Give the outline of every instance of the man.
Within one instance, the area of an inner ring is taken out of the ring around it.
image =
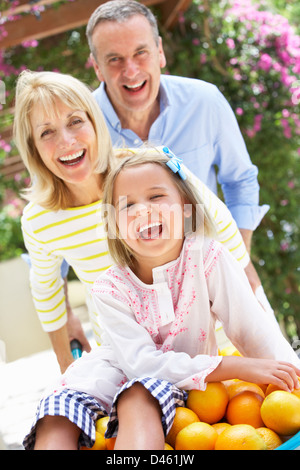
[[[225,202],[232,214],[239,228],[246,246],[250,254],[252,234],[268,209],[268,205],[258,206],[259,188],[257,180],[257,169],[251,162],[233,112],[223,96],[214,85],[198,80],[161,74],[161,69],[167,64],[155,17],[147,7],[133,0],[113,0],[100,5],[92,15],[87,26],[87,37],[91,52],[91,59],[97,76],[101,83],[94,95],[105,117],[115,147],[138,147],[146,140],[155,145],[166,145],[179,156],[190,170],[212,190],[216,192],[217,185],[215,166],[218,166],[218,178],[223,190]],[[253,290],[262,291],[261,283],[251,261],[245,270]]]
[[[251,162],[235,117],[228,103],[215,86],[202,81],[167,75],[161,75],[161,69],[167,64],[155,18],[148,8],[136,1],[112,0],[98,7],[90,18],[87,28],[87,36],[91,52],[91,59],[97,76],[101,83],[94,95],[105,116],[114,145],[119,146],[137,147],[147,140],[154,144],[168,145],[183,161],[190,170],[212,190],[216,192],[217,187],[215,166],[218,166],[218,180],[222,187],[226,204],[237,223],[249,253],[253,232],[268,209],[266,205],[259,207],[259,186],[257,180],[257,169]]]

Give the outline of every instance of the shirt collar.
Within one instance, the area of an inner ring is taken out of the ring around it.
[[[119,119],[107,95],[104,82],[101,82],[99,91],[101,106],[102,111],[104,112],[107,119],[110,123],[112,127],[119,131],[121,128],[121,124]],[[164,77],[162,74],[159,91],[160,97],[160,113],[162,113],[167,107],[171,105],[170,101],[170,97],[167,89],[164,83]]]
[[[100,90],[100,100],[101,108],[105,115],[107,119],[110,123],[112,127],[119,131],[121,128],[121,124],[119,119],[107,95],[104,82],[101,82],[99,92]]]

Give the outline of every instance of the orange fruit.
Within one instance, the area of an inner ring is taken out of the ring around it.
[[[96,431],[96,437],[95,442],[93,446],[89,448],[89,447],[82,446],[81,449],[82,450],[106,450],[106,441],[103,435]]]
[[[265,395],[266,391],[266,390],[268,386],[268,384],[257,384],[262,390],[264,393]]]
[[[294,434],[300,430],[300,399],[295,394],[280,390],[279,390],[271,393],[265,398],[261,407],[261,416],[265,426],[271,429],[281,435],[289,435]]]
[[[213,450],[215,445],[216,440],[218,435],[212,426],[206,423],[200,422],[196,422],[189,425],[184,428],[177,434],[175,446],[175,450]]]
[[[274,431],[266,427],[261,427],[256,429],[257,433],[258,432],[265,442],[267,446],[267,450],[273,450],[281,445],[283,441],[281,439]]]
[[[167,443],[165,441],[164,450],[174,450],[172,446],[171,446]]]
[[[242,424],[247,424],[253,426],[254,428],[263,427],[264,423],[261,417],[260,410],[263,402],[263,398],[259,395],[250,391],[245,391],[235,396],[230,400],[228,405],[226,414],[226,418],[229,423],[233,425]]]
[[[107,416],[105,417],[103,417],[97,420],[95,425],[96,429],[96,431],[103,435],[105,434],[107,428],[108,420],[109,422],[109,417]]]
[[[219,350],[219,355],[226,356],[241,356],[241,355],[237,349],[232,345],[226,347],[221,350]]]
[[[292,393],[292,394],[296,396],[300,399],[300,389],[294,389]]]
[[[217,438],[215,445],[215,450],[267,450],[266,444],[260,435],[257,433],[255,428],[249,425],[245,424],[240,424],[231,426],[223,431]]]
[[[265,396],[267,396],[274,391],[281,390],[279,387],[273,384],[269,384],[267,387],[265,394]]]
[[[285,391],[281,389],[279,389],[281,388],[273,384],[269,384],[267,387],[265,395],[266,396],[273,392],[274,391],[279,391],[277,390]],[[292,393],[300,398],[300,389],[294,389]],[[298,378],[299,383],[300,383],[300,379]]]
[[[175,440],[177,435],[179,431],[188,425],[194,422],[198,422],[200,421],[196,413],[189,408],[181,407],[176,407],[175,417],[172,426],[166,438],[166,442],[174,448],[175,444]]]
[[[218,423],[212,424],[212,426],[216,431],[219,434],[232,425],[228,424],[230,423],[223,422]]]
[[[256,393],[262,397],[264,400],[265,396],[265,395],[263,391],[259,385],[254,383],[243,381],[233,381],[230,383],[225,384],[227,391],[230,400],[235,396],[245,391],[250,391]]]
[[[110,437],[112,438],[107,438],[105,439],[106,443],[106,446],[107,450],[113,450],[115,445],[116,437]]]
[[[216,423],[222,419],[225,414],[227,405],[229,400],[227,392],[225,387],[222,382],[211,382],[207,384],[206,390],[202,391],[198,390],[191,390],[188,395],[187,402],[187,407],[194,411],[196,413],[200,420],[210,424]]]

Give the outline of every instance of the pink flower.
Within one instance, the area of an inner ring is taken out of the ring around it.
[[[242,78],[241,74],[237,73],[234,74],[234,79],[238,81],[240,81]]]
[[[85,64],[85,68],[88,69],[92,67],[93,67],[92,61],[90,57],[91,56],[89,56]]]
[[[235,43],[233,39],[229,38],[226,39],[226,43],[228,47],[228,48],[232,50],[235,49]]]
[[[243,116],[244,112],[242,108],[238,107],[237,109],[236,107],[236,114],[241,116],[242,114]]]
[[[261,123],[263,116],[262,114],[259,114],[254,117],[254,124],[253,128],[255,132],[257,132],[261,130]]]
[[[2,139],[1,141],[0,139],[0,149],[2,149],[6,152],[9,153],[11,150],[11,146],[6,142]]]
[[[178,18],[178,22],[181,24],[185,23],[185,18],[182,12],[179,12]]]
[[[258,62],[258,67],[266,71],[269,71],[272,65],[272,59],[269,54],[264,53],[260,58],[260,59]]]
[[[280,203],[281,206],[287,206],[289,202],[287,199],[283,199],[285,200],[281,200]]]
[[[280,243],[280,247],[282,251],[287,251],[289,248],[289,243],[285,241],[283,241]]]
[[[200,56],[200,64],[205,64],[207,60],[207,57],[205,53],[202,53]]]
[[[39,44],[37,40],[27,40],[29,41],[24,41],[22,44],[22,46],[26,48],[33,47],[33,48],[38,46],[38,44]]]
[[[256,134],[257,133],[253,130],[255,129],[248,129],[247,128],[246,133],[249,138],[253,138]]]
[[[281,122],[283,129],[284,136],[289,139],[293,136],[292,135],[291,129],[289,123],[287,119],[281,119]]]
[[[14,180],[17,182],[21,181],[22,178],[21,177],[20,173],[16,173],[14,176]]]

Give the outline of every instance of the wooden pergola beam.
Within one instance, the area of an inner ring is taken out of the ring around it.
[[[13,15],[18,15],[22,13],[27,13],[34,9],[35,6],[48,6],[58,1],[56,0],[40,0],[36,3],[29,3],[28,0],[19,0],[18,5],[2,12],[1,16],[5,18],[10,16]]]
[[[36,40],[55,35],[87,24],[89,18],[93,12],[100,4],[105,3],[105,0],[77,0],[62,5],[58,8],[48,8],[40,14],[39,20],[34,14],[28,14],[22,15],[20,19],[14,21],[6,22],[4,25],[7,35],[0,40],[0,49],[4,49],[18,45],[25,41]],[[179,11],[184,11],[192,1],[190,0],[141,0],[142,3],[150,7],[156,5],[160,6],[164,26],[168,28],[173,26],[177,20]],[[34,4],[23,3],[18,7],[21,12],[26,12],[31,10]],[[35,5],[43,5],[47,7],[53,3],[53,0],[42,0]],[[4,17],[5,12],[1,14]],[[12,12],[16,12],[15,8]]]
[[[164,27],[167,29],[172,29],[170,28],[174,27],[178,20],[179,15],[184,12],[188,8],[192,1],[193,0],[179,0],[174,2],[173,0],[165,0],[161,5],[160,9],[161,9],[163,20]]]
[[[25,41],[37,40],[64,32],[64,31],[82,26],[87,23],[88,19],[94,10],[105,1],[97,0],[77,0],[66,4],[62,5],[57,9],[49,8],[40,14],[40,20],[33,14],[24,15],[20,19],[10,22],[5,23],[5,29],[8,34],[0,42],[0,48],[4,49],[18,45]]]

